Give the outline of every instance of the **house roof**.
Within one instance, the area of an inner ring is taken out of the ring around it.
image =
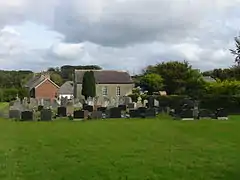
[[[213,78],[209,76],[203,76],[203,80],[206,82],[215,82],[217,81]]]
[[[57,87],[59,86],[57,85],[51,80],[47,77],[43,75],[35,75],[37,76],[33,76],[26,84],[25,87],[30,88],[28,89],[32,89],[38,86],[45,81],[48,80],[52,83]]]
[[[68,81],[64,83],[60,88],[58,92],[60,94],[73,94],[73,82],[72,81]]]
[[[94,73],[95,79],[97,84],[133,84],[133,79],[132,81],[131,77],[128,72],[124,71],[105,70],[104,70],[92,70]],[[83,79],[83,76],[86,71],[91,71],[89,70],[75,70],[75,81],[77,84],[81,84]]]

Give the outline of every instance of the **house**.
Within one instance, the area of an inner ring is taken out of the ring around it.
[[[65,98],[69,99],[73,99],[73,81],[67,81],[59,88],[58,95],[59,99],[67,97]]]
[[[58,92],[59,88],[59,86],[53,82],[50,78],[50,74],[43,74],[43,73],[39,75],[35,75],[27,82],[28,83],[24,86],[28,89],[30,97],[32,98],[41,99],[49,99],[53,100],[56,96]]]
[[[134,85],[133,81],[128,73],[124,71],[104,70],[92,70],[94,73],[94,75],[96,83],[96,96],[101,97],[105,97],[109,98],[119,96],[125,96],[131,94],[134,87]],[[78,98],[82,97],[81,93],[82,89],[82,82],[84,73],[90,70],[75,70],[74,75],[74,98]]]
[[[203,76],[203,79],[204,81],[210,83],[215,82],[217,81],[213,78],[209,76]]]

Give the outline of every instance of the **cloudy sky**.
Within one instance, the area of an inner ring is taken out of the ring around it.
[[[75,65],[83,65],[96,64],[101,66],[106,69],[114,69],[127,70],[132,73],[138,72],[149,64],[153,64],[164,61],[177,60],[181,61],[186,60],[190,62],[194,67],[204,70],[227,67],[233,64],[234,58],[229,52],[229,48],[234,48],[234,37],[240,35],[240,0],[44,0],[40,1],[34,0],[0,0],[0,69],[30,69],[36,71],[43,70],[51,66],[61,66],[66,64]]]

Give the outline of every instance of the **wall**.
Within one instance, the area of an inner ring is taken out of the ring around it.
[[[47,80],[35,89],[35,95],[37,99],[54,99],[58,91],[58,88],[48,80]]]
[[[124,96],[132,93],[132,92],[134,85],[135,84],[97,84],[96,87],[96,96],[100,96],[99,97],[103,96],[103,92],[102,89],[106,86],[108,90],[108,95],[106,97],[110,98],[114,96],[115,98],[117,90],[116,92],[118,85],[120,88],[120,96]],[[83,85],[79,84],[76,87],[75,92],[76,96],[75,97],[79,98],[81,96],[82,86]]]

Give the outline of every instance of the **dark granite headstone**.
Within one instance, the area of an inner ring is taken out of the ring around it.
[[[221,119],[226,120],[228,119],[228,114],[226,110],[222,108],[220,108],[216,110],[215,115],[217,119]]]
[[[41,121],[51,121],[52,119],[52,113],[51,109],[42,109],[41,114]]]
[[[152,96],[151,95],[148,99],[148,106],[146,107],[150,108],[154,107],[154,102],[155,98]]]
[[[66,107],[58,107],[57,112],[58,116],[61,117],[66,117],[67,116],[67,112]]]
[[[88,114],[89,112],[85,110],[84,111],[80,110],[76,110],[78,111],[74,111],[74,119],[87,119],[88,118]]]
[[[33,119],[33,112],[31,111],[23,111],[21,114],[21,120],[24,121],[32,121]]]
[[[83,107],[83,110],[87,110],[89,112],[93,112],[93,106],[87,105]]]
[[[93,111],[91,114],[91,118],[94,119],[102,119],[103,115],[104,114],[100,111]]]
[[[139,118],[140,116],[140,114],[138,110],[129,110],[129,114],[131,118]]]
[[[200,109],[198,116],[199,116],[199,119],[211,119],[213,116],[212,112],[206,109]]]
[[[193,110],[191,109],[183,109],[181,113],[180,114],[180,118],[183,120],[193,120],[194,119],[193,116]]]
[[[121,109],[116,107],[109,109],[109,118],[121,118]]]
[[[147,109],[145,113],[145,117],[147,118],[150,117],[148,118],[155,117],[156,117],[156,112],[155,108],[150,108],[148,109]]]
[[[99,107],[98,106],[97,111],[101,111],[101,112],[105,113],[107,109],[106,107]]]
[[[127,106],[125,105],[121,105],[117,106],[123,111],[126,111],[127,110]]]
[[[19,119],[20,121],[21,117],[21,111],[17,110],[9,110],[9,118],[12,119]]]

